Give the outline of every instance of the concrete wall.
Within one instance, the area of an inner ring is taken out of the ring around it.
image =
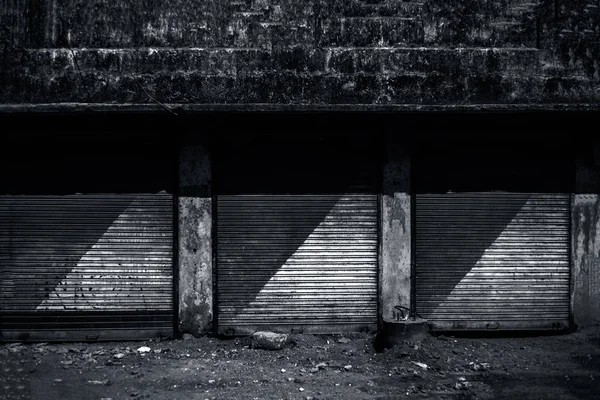
[[[594,35],[578,35],[576,42],[561,41],[562,50],[557,53],[557,31],[568,26],[583,32],[596,32],[594,8],[564,4],[563,20],[544,25],[542,50],[537,49],[536,6],[547,2],[478,0],[418,1],[383,0],[377,2],[362,0],[329,1],[325,0],[142,0],[52,0],[20,2],[0,0],[0,104],[31,103],[145,103],[212,104],[216,103],[327,104],[437,104],[590,103],[600,99],[597,65],[594,61]],[[567,68],[572,63],[585,65],[589,74],[580,74],[578,69]]]
[[[213,294],[212,199],[212,175],[210,157],[205,145],[194,143],[184,143],[180,151],[179,174],[179,198],[178,202],[179,216],[178,222],[179,230],[179,324],[180,332],[201,335],[207,332],[212,327],[213,311]]]
[[[380,308],[383,322],[395,321],[397,312],[394,307],[398,305],[407,308],[411,308],[411,210],[410,187],[410,161],[406,141],[388,135],[385,139],[385,153],[383,169],[383,192],[381,198],[381,244],[380,267]]]
[[[573,196],[572,213],[572,305],[574,321],[577,325],[584,325],[595,320],[600,320],[600,143],[596,140],[579,149],[576,161],[576,192]]]
[[[580,326],[595,320],[600,320],[600,196],[596,194],[574,195],[573,210],[573,269],[572,273],[573,297],[572,301],[574,322]]]

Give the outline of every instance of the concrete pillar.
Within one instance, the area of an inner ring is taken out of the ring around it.
[[[581,327],[594,320],[600,319],[600,196],[596,194],[576,194],[573,199],[572,250],[572,305],[574,322]]]
[[[572,271],[571,275],[572,295],[571,303],[575,325],[583,326],[594,320],[600,320],[600,143],[596,142],[589,146],[579,149],[576,162],[576,192],[573,197],[572,208]]]
[[[180,149],[179,162],[179,200],[178,205],[179,213],[178,230],[179,240],[179,327],[180,333],[190,333],[197,336],[202,335],[211,329],[213,317],[213,284],[212,280],[213,268],[212,235],[212,176],[210,156],[205,145],[193,144],[186,144]]]
[[[395,321],[396,312],[394,306],[399,305],[407,308],[411,308],[411,209],[410,186],[410,160],[407,145],[401,140],[390,135],[385,140],[385,155],[383,169],[383,190],[381,204],[381,232],[380,283],[380,308],[383,323]]]

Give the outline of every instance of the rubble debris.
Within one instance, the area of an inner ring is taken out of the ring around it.
[[[143,347],[139,347],[137,350],[138,353],[147,353],[151,351],[151,348],[146,346],[141,346]]]
[[[428,365],[424,363],[413,361],[411,361],[411,363],[421,368],[426,370],[427,368],[428,370]]]
[[[88,380],[87,383],[91,385],[107,385],[109,384],[109,380]]]
[[[489,364],[484,362],[482,363],[474,362],[470,362],[469,365],[470,368],[475,371],[487,371],[489,368]]]
[[[255,332],[252,336],[252,348],[258,349],[275,350],[279,350],[283,349],[288,342],[288,335],[284,334],[279,334],[272,332],[261,331]]]
[[[324,362],[321,362],[314,366],[318,369],[323,369],[327,368],[328,364]]]

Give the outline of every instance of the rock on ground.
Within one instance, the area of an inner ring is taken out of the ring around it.
[[[275,350],[279,350],[285,347],[288,342],[288,335],[284,334],[279,334],[272,332],[268,332],[263,331],[259,332],[255,332],[252,336],[252,347],[259,349]]]

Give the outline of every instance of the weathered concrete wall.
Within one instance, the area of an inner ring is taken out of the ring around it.
[[[386,155],[383,168],[383,188],[381,210],[381,241],[380,272],[380,306],[383,322],[395,321],[397,313],[394,306],[411,307],[411,212],[410,189],[410,162],[408,150],[402,141],[388,136],[385,141],[385,149]]]
[[[594,320],[600,320],[600,142],[596,139],[587,143],[585,147],[578,148],[576,156],[576,192],[573,197],[572,212],[572,304],[574,322],[578,325],[584,325]]]
[[[540,28],[543,33],[541,46],[543,50],[543,61],[549,74],[556,76],[569,77],[571,81],[588,82],[596,91],[600,90],[600,4],[594,0],[542,0],[537,11],[536,15],[540,22]]]
[[[197,144],[184,144],[180,152],[179,183],[179,255],[179,324],[180,332],[201,335],[207,332],[211,327],[213,316],[213,268],[212,231],[211,164],[209,154],[205,146]]]
[[[574,321],[578,325],[584,325],[594,320],[600,320],[600,194],[579,194],[574,196],[573,209],[573,269],[572,274],[573,296],[572,300]]]
[[[0,103],[45,103],[68,102],[108,103],[181,103],[370,104],[441,104],[584,103],[600,100],[597,82],[560,66],[564,60],[555,57],[554,45],[536,49],[538,39],[536,2],[527,1],[455,0],[448,1],[354,0],[336,1],[322,0],[142,0],[62,0],[28,1],[24,7],[11,0],[1,0],[0,27],[6,27],[0,46]],[[542,43],[557,41],[555,31],[549,23]],[[573,12],[580,10],[565,3],[564,7]],[[587,27],[596,28],[582,18],[580,22]],[[586,63],[594,66],[593,57],[586,57]],[[586,43],[593,41],[587,34]]]

